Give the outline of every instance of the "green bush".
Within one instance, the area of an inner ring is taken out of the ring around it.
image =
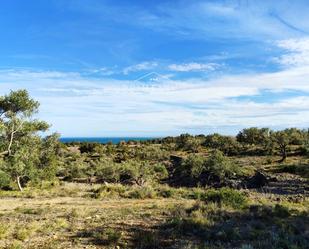
[[[123,196],[126,191],[126,187],[122,185],[118,184],[113,185],[111,184],[109,185],[103,185],[94,191],[93,197],[96,198],[104,198],[119,197]]]
[[[172,198],[176,196],[177,194],[177,190],[168,186],[164,185],[162,185],[158,187],[154,190],[156,191],[158,197],[168,198]]]
[[[10,185],[11,179],[10,181],[10,176],[6,173],[5,172],[0,170],[0,189],[4,189],[9,187]]]
[[[240,173],[240,168],[226,157],[221,151],[217,150],[215,150],[211,155],[206,162],[205,169],[212,175],[219,178],[220,180],[224,180],[225,178],[229,178],[235,176]]]
[[[104,181],[114,183],[119,182],[121,172],[120,165],[116,163],[114,163],[112,159],[107,159],[103,158],[99,160],[94,167],[95,167],[95,175],[102,181]]]
[[[121,171],[120,176],[120,181],[122,182],[134,184],[141,186],[145,185],[147,183],[154,183],[159,181],[167,177],[168,174],[166,169],[164,165],[162,164],[152,164],[148,162],[143,161],[131,160],[127,160],[129,161],[122,162],[120,168]]]
[[[31,229],[27,228],[19,228],[15,231],[14,236],[15,238],[19,240],[24,241],[30,237],[33,232]]]
[[[194,179],[195,177],[195,179],[199,177],[205,169],[205,164],[206,160],[205,157],[194,154],[191,154],[182,162],[181,167],[181,172],[182,176],[189,176]]]
[[[100,231],[96,231],[92,233],[91,234],[93,238],[94,239],[95,239],[98,244],[105,245],[116,245],[121,239],[122,235],[121,231],[111,228],[107,228],[106,230]]]
[[[197,186],[200,185],[210,185],[216,182],[224,182],[225,179],[229,179],[241,174],[241,170],[239,166],[234,163],[219,150],[214,150],[208,159],[199,155],[193,154],[189,155],[181,164],[181,166],[177,169],[179,177],[179,182],[185,185]]]
[[[232,207],[236,209],[241,209],[245,207],[246,207],[248,201],[247,198],[244,193],[228,188],[220,188],[222,189],[215,190],[213,189],[206,192],[202,199],[207,202],[214,202],[219,204],[220,205],[224,205]]]
[[[229,155],[229,156],[233,155],[237,155],[239,154],[241,150],[241,146],[237,141],[235,137],[228,136],[224,136],[216,133],[214,134],[212,134],[205,137],[205,140],[203,144],[206,147],[212,149],[216,149],[222,151],[225,155]]]
[[[139,199],[155,198],[156,196],[156,192],[153,188],[149,187],[140,187],[133,189],[134,190],[128,192],[127,195],[128,198]]]

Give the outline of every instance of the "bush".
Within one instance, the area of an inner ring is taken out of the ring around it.
[[[178,170],[179,182],[185,185],[193,186],[202,185],[210,185],[214,183],[224,183],[224,180],[229,179],[241,174],[241,171],[239,166],[235,164],[220,151],[216,150],[206,159],[205,157],[194,154],[189,155],[186,159],[184,159],[180,167],[176,171]]]
[[[140,188],[135,188],[135,189],[127,193],[128,198],[139,199],[155,198],[156,196],[156,192],[153,188],[149,187],[138,187]]]
[[[198,155],[192,154],[191,154],[182,162],[181,167],[182,175],[185,176],[189,176],[192,178],[198,178],[202,173],[205,169],[205,163],[206,159],[203,157]]]
[[[15,232],[14,237],[19,240],[24,241],[30,237],[33,232],[31,229],[27,228],[18,228]]]
[[[126,187],[122,185],[118,184],[114,185],[103,185],[99,188],[94,191],[93,197],[96,198],[106,198],[117,197],[121,197],[126,191]]]
[[[175,197],[177,194],[177,190],[168,186],[162,185],[157,188],[156,187],[156,192],[158,196],[158,197],[169,198]]]
[[[119,182],[121,170],[119,164],[115,163],[110,159],[101,159],[100,161],[96,163],[95,170],[95,175],[102,181],[104,181],[114,183]]]
[[[236,209],[240,209],[244,208],[247,204],[248,201],[246,196],[245,195],[245,194],[235,190],[227,188],[222,188],[218,190],[211,190],[207,191],[203,199],[207,202],[214,202],[219,204],[220,205],[224,205],[232,207]]]
[[[162,164],[152,164],[148,162],[142,162],[134,160],[130,160],[123,162],[120,167],[121,167],[120,181],[123,182],[132,183],[141,186],[145,185],[147,183],[153,182],[157,182],[167,177],[168,174],[166,169],[164,165]]]
[[[273,212],[275,216],[282,218],[286,218],[290,216],[291,215],[289,209],[287,207],[277,204],[276,204],[274,208],[274,211]]]
[[[120,231],[110,228],[109,228],[105,230],[100,232],[95,232],[93,233],[93,237],[99,244],[106,245],[113,245],[117,244],[120,240],[122,236],[122,234]]]
[[[0,240],[4,239],[6,237],[8,233],[9,226],[2,224],[0,224]]]
[[[11,180],[10,181],[10,176],[6,173],[5,172],[0,170],[0,189],[5,189],[9,188]]]
[[[206,162],[206,171],[208,171],[210,175],[215,176],[213,177],[218,177],[220,181],[226,178],[230,178],[240,173],[240,168],[232,162],[226,157],[224,155],[221,151],[217,150],[215,150]]]
[[[216,149],[221,151],[226,155],[232,156],[233,155],[237,155],[239,154],[241,150],[241,146],[234,137],[228,136],[224,136],[216,133],[211,135],[206,136],[205,140],[203,144],[206,147],[212,149]]]

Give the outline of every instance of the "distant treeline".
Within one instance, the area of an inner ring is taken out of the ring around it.
[[[235,136],[229,136],[216,133],[208,135],[201,134],[197,135],[183,134],[179,136],[159,138],[142,141],[130,140],[126,142],[122,141],[118,143],[118,145],[156,144],[169,145],[176,150],[182,150],[195,153],[198,152],[201,147],[220,150],[227,156],[246,155],[282,155],[282,161],[284,161],[289,153],[293,153],[293,155],[304,155],[308,153],[309,129],[288,128],[283,130],[277,130],[275,131],[268,128],[262,128],[252,127],[243,129]],[[92,142],[74,142],[65,144],[80,147],[81,151],[90,152],[94,150],[94,147],[99,146],[98,143]],[[108,143],[110,146],[112,143]]]

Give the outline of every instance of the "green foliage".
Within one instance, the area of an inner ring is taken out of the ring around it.
[[[153,145],[149,145],[147,146],[143,146],[134,148],[136,151],[136,155],[135,157],[141,160],[157,161],[161,161],[166,160],[169,158],[169,154],[168,151],[167,151],[162,148],[158,146]]]
[[[264,128],[250,127],[252,128],[248,128],[244,129],[238,133],[236,137],[237,141],[251,145],[262,145],[266,143],[269,138],[270,130],[269,128]]]
[[[306,133],[296,128],[290,128],[280,131],[275,131],[271,133],[271,138],[274,146],[279,150],[280,154],[282,157],[281,162],[285,160],[287,157],[288,150],[290,145],[302,145],[304,142]]]
[[[156,197],[156,192],[153,188],[149,186],[144,186],[146,187],[140,187],[136,188],[131,191],[128,192],[127,195],[128,198],[139,199],[147,199],[147,198],[151,199]]]
[[[188,134],[181,134],[176,140],[176,147],[183,150],[193,152],[198,152],[199,146],[201,145],[202,141],[202,140],[197,137],[194,137]]]
[[[10,176],[5,172],[1,170],[0,171],[0,189],[4,189],[9,187],[11,182]]]
[[[114,185],[108,184],[110,185],[103,185],[94,191],[93,197],[96,198],[110,198],[114,197],[115,198],[125,196],[125,192],[127,191],[126,187],[120,184],[112,184]]]
[[[83,157],[79,156],[77,156],[77,157],[67,162],[69,163],[66,165],[66,169],[67,171],[66,176],[69,178],[67,179],[82,178],[87,177],[88,168],[88,164],[84,159]]]
[[[199,177],[203,172],[205,169],[206,158],[205,157],[194,154],[190,154],[182,163],[181,168],[181,172],[183,176],[189,176],[193,178],[194,179],[199,178]]]
[[[248,200],[244,193],[238,191],[233,189],[227,188],[220,188],[222,189],[215,190],[211,190],[207,191],[205,197],[204,195],[204,200],[207,202],[214,202],[220,205],[224,205],[232,207],[236,209],[240,209],[244,208],[247,204]]]
[[[227,158],[221,151],[217,150],[211,154],[211,155],[206,162],[206,170],[212,175],[217,177],[221,180],[235,176],[240,173],[240,171],[239,167]]]
[[[208,158],[199,155],[193,154],[189,155],[182,163],[180,168],[178,169],[180,172],[180,178],[187,177],[191,183],[195,183],[194,185],[202,184],[203,185],[211,184],[215,181],[221,182],[227,179],[233,178],[237,175],[241,174],[241,171],[238,165],[237,165],[230,160],[219,150],[215,150]]]
[[[230,136],[224,136],[216,133],[211,135],[206,136],[203,145],[208,148],[215,149],[222,151],[225,155],[230,155],[228,156],[240,154],[239,153],[241,148],[239,144],[235,138]]]
[[[1,96],[0,99],[0,112],[4,114],[11,115],[18,114],[31,115],[36,112],[39,106],[38,102],[30,98],[28,92],[25,90],[20,90],[16,91],[11,91],[9,95]]]
[[[95,169],[95,175],[102,181],[115,183],[120,181],[121,169],[121,165],[116,163],[111,159],[105,158],[103,158],[96,162]]]
[[[33,230],[29,227],[19,227],[21,228],[17,228],[14,234],[14,238],[19,240],[24,241],[30,237],[33,232]]]
[[[8,233],[9,226],[5,224],[0,224],[0,240],[4,239],[7,235]]]
[[[250,127],[252,128],[248,128],[244,129],[237,134],[236,139],[236,140],[244,146],[243,149],[242,153],[252,155],[267,155],[272,154],[273,150],[271,136],[270,138],[271,130],[268,128],[264,128]]]
[[[283,165],[281,165],[277,166],[274,170],[274,172],[279,173],[285,173],[296,174],[304,178],[309,178],[309,168],[307,164],[303,164],[299,163],[301,164]]]
[[[123,162],[121,165],[121,171],[120,180],[123,182],[134,183],[141,186],[149,182],[154,182],[158,181],[167,177],[167,171],[163,164],[154,164],[154,165],[147,162],[141,161],[131,160],[130,160]]]
[[[38,111],[39,103],[31,98],[26,90],[20,90],[18,91],[12,91],[7,95],[0,97],[0,158],[2,155],[4,162],[1,170],[9,174],[12,180],[16,180],[21,191],[22,189],[22,183],[29,180],[36,181],[45,176],[50,178],[55,175],[56,161],[55,150],[51,145],[58,142],[58,137],[51,140],[52,136],[44,140],[36,133],[47,130],[49,126],[46,122],[32,119],[32,116]]]

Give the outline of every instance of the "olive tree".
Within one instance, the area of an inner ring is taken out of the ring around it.
[[[271,130],[268,128],[262,128],[252,127],[250,128],[246,128],[239,132],[236,137],[237,141],[243,145],[245,145],[250,149],[254,149],[255,154],[256,153],[271,154],[273,149],[272,142],[271,137],[270,139]]]
[[[288,151],[290,145],[299,145],[303,144],[305,138],[304,137],[304,133],[300,130],[296,128],[287,128],[287,129],[279,131],[275,131],[271,133],[271,137],[272,141],[274,144],[278,149],[282,158],[281,158],[280,162],[282,162],[286,160]]]

